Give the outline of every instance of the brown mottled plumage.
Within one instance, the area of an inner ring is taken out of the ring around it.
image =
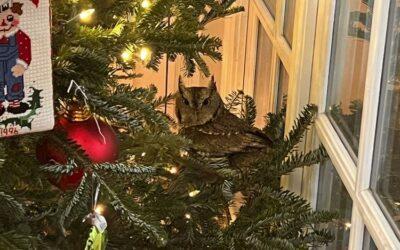
[[[176,98],[176,113],[180,127],[180,134],[193,141],[195,147],[193,150],[197,153],[208,158],[228,158],[232,167],[250,166],[252,162],[258,159],[263,151],[268,149],[271,144],[269,138],[258,129],[250,126],[244,121],[228,111],[225,106],[217,90],[215,81],[212,79],[208,87],[194,87],[186,88],[180,79],[179,84],[179,92]]]

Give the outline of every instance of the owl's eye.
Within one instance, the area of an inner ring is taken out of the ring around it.
[[[189,101],[187,99],[183,98],[183,100],[182,100],[185,105],[189,105]]]
[[[207,98],[203,101],[203,105],[206,106],[210,103],[210,102],[209,98]]]

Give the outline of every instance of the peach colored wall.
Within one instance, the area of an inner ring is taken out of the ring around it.
[[[159,94],[164,95],[165,91],[166,67],[166,63],[164,59],[161,64],[158,72],[151,70],[147,69],[142,65],[139,64],[135,72],[143,74],[143,77],[132,80],[131,82],[134,86],[141,87],[150,86],[148,85],[152,84],[156,85],[159,90]],[[169,73],[168,77],[169,83],[168,91],[169,93],[173,92],[177,90],[177,83],[179,75],[184,75],[183,69],[183,63],[182,58],[178,58],[175,62],[169,62]],[[219,37],[223,39],[224,30],[224,26],[225,20],[221,19],[213,22],[208,25],[204,33]],[[196,74],[191,78],[185,78],[184,81],[188,86],[203,86],[207,84],[209,80],[200,72],[196,72]],[[218,83],[219,83],[221,79],[222,62],[215,62],[211,60],[206,58],[207,63],[210,68],[210,72],[214,75]],[[221,53],[223,50],[221,46]]]

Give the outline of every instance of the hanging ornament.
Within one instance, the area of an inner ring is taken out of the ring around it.
[[[86,243],[85,250],[102,250],[106,249],[107,239],[107,232],[105,231],[101,232],[96,226],[92,226],[91,231],[89,235],[89,237]]]
[[[110,125],[94,117],[86,103],[82,104],[76,97],[60,103],[62,103],[59,116],[56,121],[55,130],[64,131],[69,139],[78,145],[84,152],[87,157],[94,163],[114,162],[118,159],[119,143],[116,134]],[[36,156],[40,163],[45,164],[66,164],[69,157],[57,144],[49,138],[43,138],[39,143],[36,149]],[[52,184],[64,191],[71,189],[75,189],[79,184],[82,178],[84,173],[82,169],[76,169],[73,173],[61,175],[59,178],[50,177],[49,180]]]
[[[105,218],[101,213],[100,209],[98,209],[97,203],[100,190],[100,185],[98,185],[92,197],[93,207],[93,211],[84,218],[83,222],[87,223],[92,226],[91,229],[88,240],[86,242],[85,250],[105,250],[107,243],[107,232],[106,230],[107,226],[107,222]],[[93,175],[93,179],[95,179]]]

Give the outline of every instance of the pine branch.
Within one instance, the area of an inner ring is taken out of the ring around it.
[[[248,125],[253,127],[254,126],[257,114],[256,104],[255,103],[254,99],[247,95],[245,95],[244,98],[244,102],[241,116],[242,118]]]
[[[142,234],[144,239],[148,239],[152,243],[159,247],[163,247],[166,243],[167,237],[164,230],[163,230],[157,226],[150,224],[146,220],[141,219],[139,215],[135,214],[126,207],[118,197],[118,195],[98,176],[96,176],[97,181],[98,180],[102,187],[104,187],[106,192],[109,194],[111,199],[112,199],[111,204],[115,210],[115,211],[119,212],[123,219],[132,226],[140,230]]]
[[[85,173],[83,177],[81,182],[71,198],[64,201],[66,205],[65,209],[63,209],[59,218],[59,223],[64,236],[67,236],[67,231],[65,228],[66,220],[73,221],[79,216],[83,217],[84,215],[89,213],[88,210],[88,203],[90,200],[90,187],[87,174]]]
[[[52,176],[69,175],[79,168],[77,164],[75,163],[73,159],[69,159],[67,164],[57,164],[57,163],[53,165],[46,165],[41,168],[44,172],[51,174]]]
[[[8,231],[10,232],[0,233],[0,249],[9,250],[23,250],[38,249],[39,243],[38,239],[37,239],[33,237],[19,234],[14,231]]]
[[[25,210],[22,204],[18,202],[15,198],[1,191],[0,192],[0,216],[5,215],[7,215],[7,219],[13,221],[13,222],[17,222],[21,220],[25,217]]]
[[[288,174],[294,170],[295,169],[320,163],[324,161],[329,157],[324,147],[320,146],[318,149],[304,154],[305,153],[296,152],[292,153],[282,164],[278,165],[274,168],[270,169],[274,174],[275,176],[279,176]]]
[[[288,136],[286,137],[282,146],[282,156],[285,156],[289,154],[303,138],[305,134],[305,133],[313,122],[316,115],[318,111],[318,107],[314,105],[310,104],[304,108],[304,109],[296,120],[294,125]]]
[[[101,164],[93,164],[93,169],[103,171],[110,172],[123,176],[137,177],[138,176],[148,176],[155,173],[156,169],[157,168],[151,167],[137,165],[133,166],[128,166],[124,164],[120,163],[113,164],[111,163],[103,163]]]

